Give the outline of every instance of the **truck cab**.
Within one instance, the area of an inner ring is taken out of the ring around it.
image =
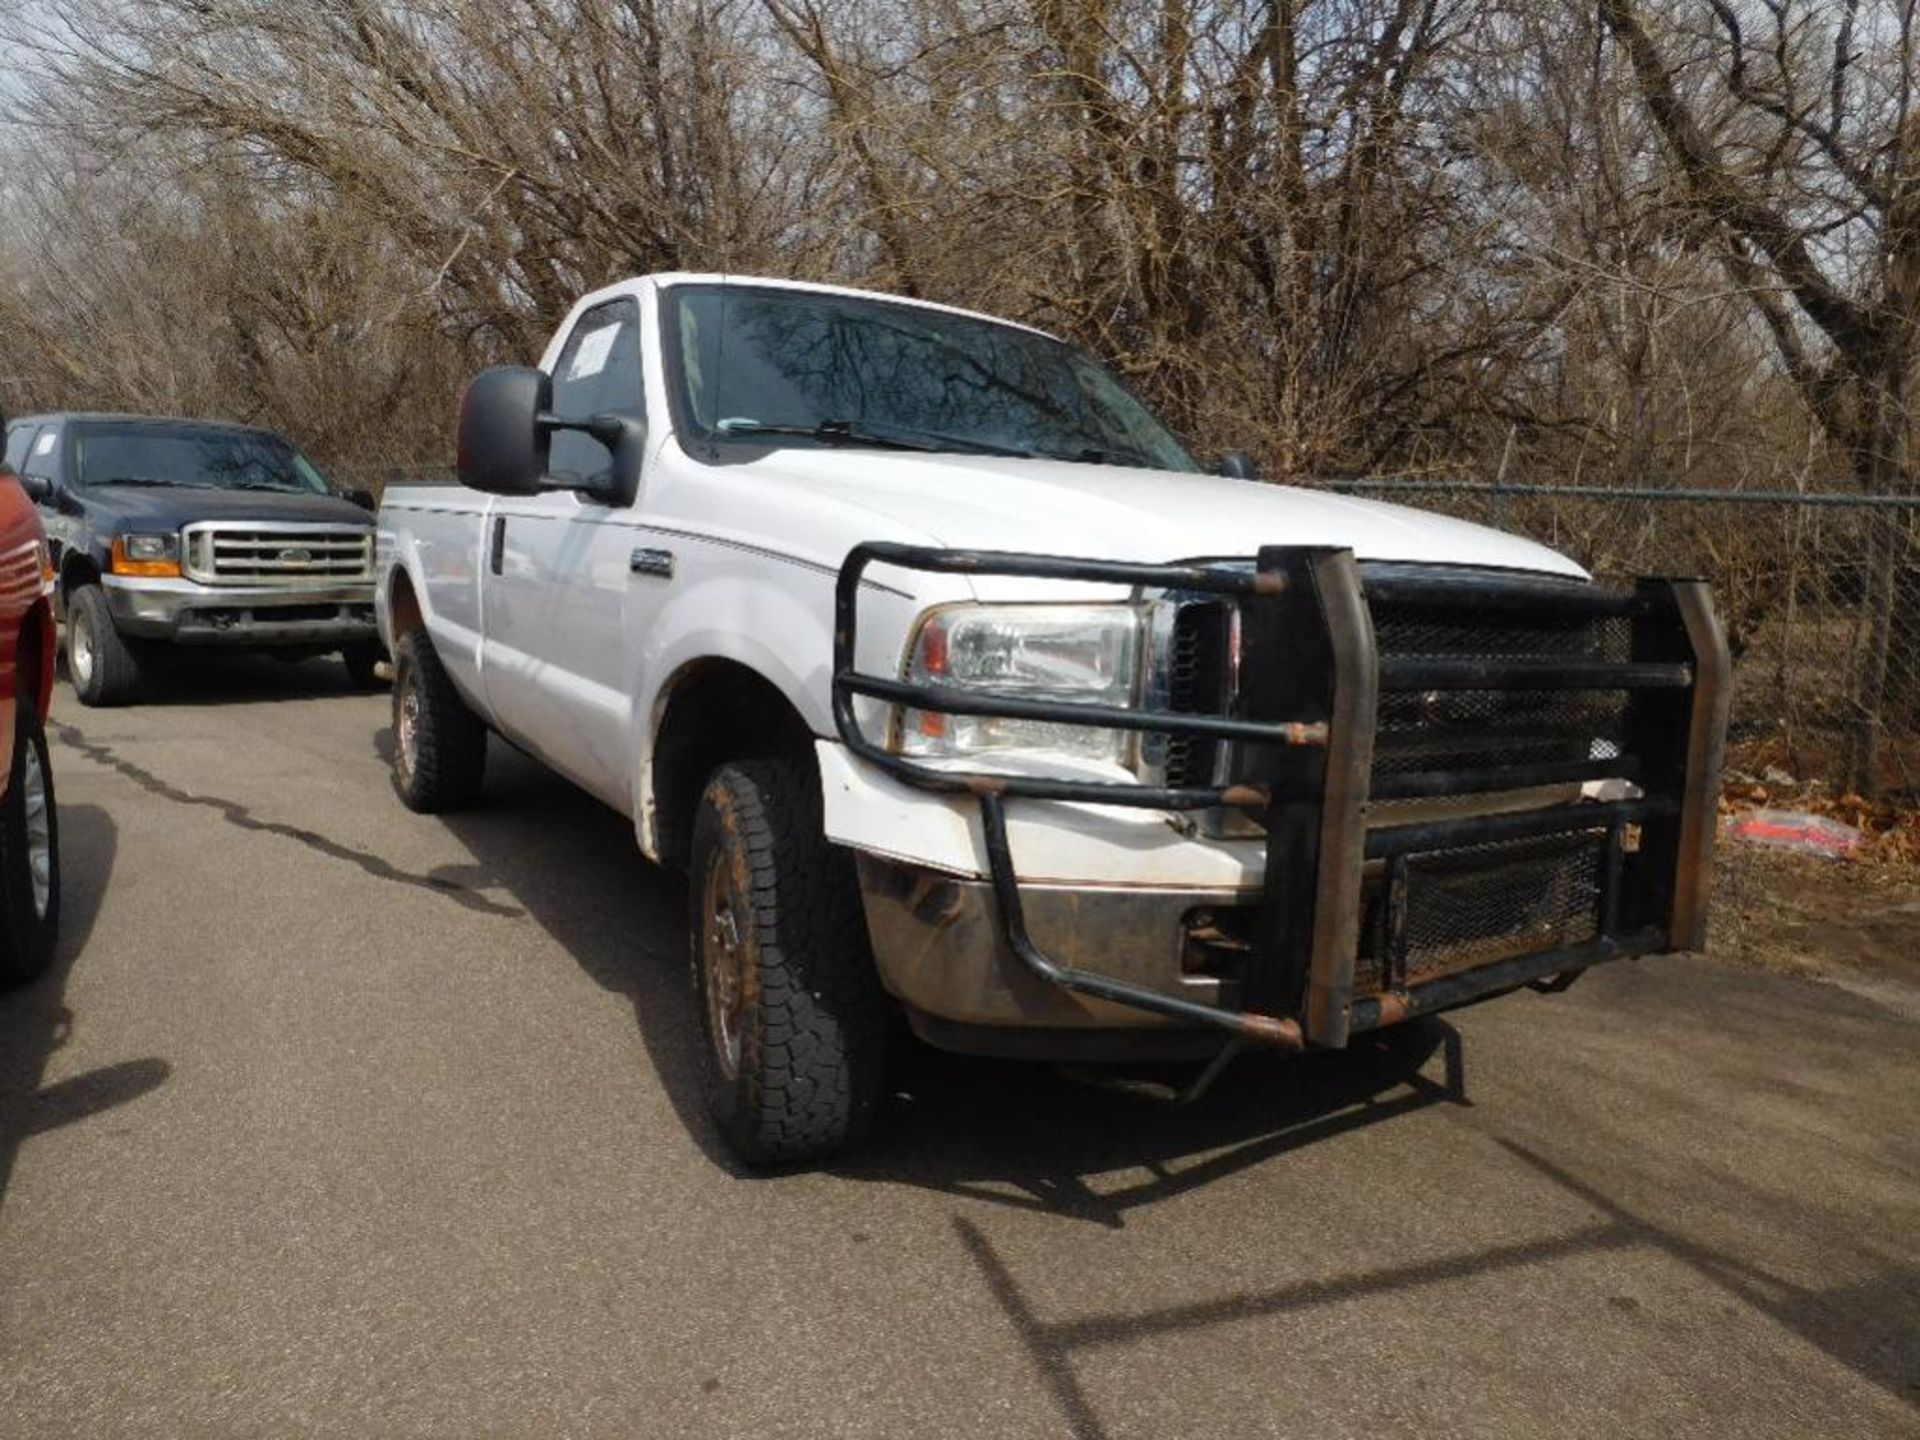
[[[1031,328],[948,307],[796,282],[675,274],[629,280],[581,299],[533,368],[498,367],[468,386],[458,420],[460,486],[390,490],[380,511],[379,623],[395,654],[395,772],[402,800],[427,812],[474,802],[495,732],[631,817],[642,854],[689,873],[693,967],[715,1117],[739,1154],[756,1163],[812,1158],[856,1140],[879,1096],[892,1015],[932,1044],[977,1053],[1090,1060],[1192,1058],[1209,1082],[1240,1048],[1339,1049],[1355,1035],[1530,985],[1561,986],[1595,963],[1699,945],[1726,703],[1726,651],[1704,585],[1663,579],[1613,586],[1535,542],[1436,515],[1212,472],[1122,384],[1086,353]]]

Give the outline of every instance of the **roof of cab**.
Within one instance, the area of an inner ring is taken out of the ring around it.
[[[149,415],[121,412],[75,411],[56,411],[21,415],[9,418],[8,424],[90,422],[130,422],[162,426],[188,426],[206,429],[221,429],[263,434],[278,434],[269,428],[221,419]]]
[[[875,301],[919,308],[1007,326],[1055,340],[1060,338],[1036,327],[988,313],[885,292],[776,277],[720,272],[657,272],[631,277],[606,288],[605,293],[617,293],[637,283],[650,283],[661,288],[684,285],[770,288]]]

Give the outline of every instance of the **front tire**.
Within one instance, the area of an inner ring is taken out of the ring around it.
[[[404,804],[418,813],[438,813],[468,806],[479,796],[484,778],[488,730],[459,695],[424,630],[413,630],[396,646],[392,692],[394,785]]]
[[[733,1153],[752,1166],[813,1161],[857,1144],[870,1124],[881,1093],[888,1031],[886,1002],[872,961],[851,856],[824,838],[818,778],[803,760],[761,759],[726,765],[715,774],[703,796],[693,831],[691,933],[694,986],[704,1021],[706,1088],[711,1111]]]
[[[42,720],[29,696],[17,699],[10,784],[4,797],[0,797],[0,986],[19,986],[39,976],[52,964],[57,945],[60,909],[60,878],[57,817],[51,765]]]
[[[69,600],[66,622],[66,643],[69,674],[78,698],[83,704],[94,707],[124,704],[139,692],[143,676],[139,657],[115,626],[103,589],[90,583],[79,588]]]

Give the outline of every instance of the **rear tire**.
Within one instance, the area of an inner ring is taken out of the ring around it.
[[[851,856],[824,838],[818,778],[805,761],[760,759],[727,765],[715,774],[703,795],[694,828],[691,857],[693,982],[703,1019],[706,1087],[711,1111],[733,1153],[751,1166],[814,1161],[857,1144],[868,1128],[882,1091],[889,1029],[887,1005],[873,964]]]
[[[379,643],[370,641],[345,646],[341,653],[350,681],[356,689],[376,690],[383,683],[375,670],[386,658],[386,652]]]
[[[396,646],[392,692],[394,785],[404,804],[418,813],[436,813],[466,807],[478,797],[484,781],[487,728],[460,697],[424,630],[413,630]]]
[[[11,775],[5,796],[0,798],[0,986],[10,987],[26,983],[44,973],[51,964],[57,948],[60,908],[60,877],[57,813],[49,754],[42,721],[29,696],[17,699]]]
[[[117,631],[103,590],[98,585],[88,584],[79,588],[68,601],[66,624],[66,643],[69,675],[80,703],[94,707],[120,705],[136,696],[143,680],[141,660],[131,645]]]

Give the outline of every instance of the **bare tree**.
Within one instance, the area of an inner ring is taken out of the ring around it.
[[[1697,239],[1751,297],[1788,375],[1811,412],[1847,456],[1855,482],[1869,491],[1906,493],[1912,489],[1913,390],[1920,311],[1920,121],[1914,113],[1916,1],[1693,0],[1652,11],[1635,0],[1600,0],[1600,14],[1628,58],[1637,91],[1686,182],[1698,219]],[[1871,623],[1858,661],[1855,700],[1861,722],[1851,771],[1864,787],[1875,777],[1895,632],[1905,627],[1903,604],[1920,617],[1920,599],[1910,578],[1916,559],[1891,526],[1871,569]]]

